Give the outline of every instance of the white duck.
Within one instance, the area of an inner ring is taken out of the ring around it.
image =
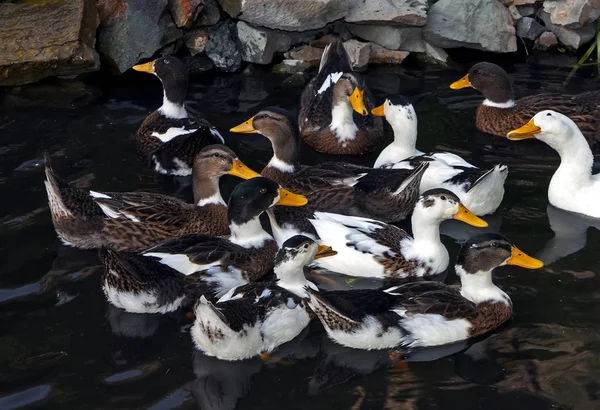
[[[413,168],[422,161],[428,161],[430,165],[425,172],[421,181],[420,189],[421,193],[432,188],[444,188],[454,192],[469,209],[477,215],[485,215],[495,212],[502,201],[504,194],[504,183],[508,173],[507,166],[499,164],[488,170],[483,170],[474,166],[455,154],[446,152],[425,154],[416,149],[417,129],[417,116],[411,103],[402,96],[391,96],[385,100],[384,104],[372,110],[373,115],[384,116],[394,131],[394,141],[383,150],[375,162],[374,168]]]
[[[551,110],[545,110],[538,113],[525,125],[508,133],[507,138],[511,140],[519,140],[535,138],[544,142],[558,152],[561,161],[550,182],[548,190],[548,197],[550,204],[561,209],[586,215],[595,218],[600,218],[600,174],[592,174],[593,155],[585,138],[577,126],[569,117]]]
[[[473,226],[486,227],[487,223],[476,216],[461,204],[459,198],[450,191],[443,189],[434,189],[425,192],[414,207],[411,221],[414,237],[398,227],[371,219],[315,211],[315,219],[310,220],[322,241],[332,246],[337,251],[337,255],[315,261],[312,265],[351,276],[378,278],[395,278],[422,277],[441,273],[447,269],[450,255],[440,239],[439,227],[443,220],[454,219],[461,220]]]

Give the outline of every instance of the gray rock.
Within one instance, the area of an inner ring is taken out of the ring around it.
[[[514,0],[513,3],[513,4],[517,6],[521,5],[525,5],[534,4],[534,3],[539,0]]]
[[[168,0],[168,8],[175,22],[178,27],[190,27],[203,8],[204,0]]]
[[[517,24],[517,35],[522,38],[534,41],[536,39],[545,31],[544,27],[534,19],[530,17],[523,17]]]
[[[176,42],[183,37],[183,30],[178,27],[174,21],[172,17],[169,12],[164,12],[161,17],[159,21],[159,26],[160,30],[163,34],[160,44],[163,46],[171,44]]]
[[[207,43],[209,38],[208,30],[201,28],[197,28],[199,29],[194,29],[187,32],[184,37],[184,41],[187,48],[192,56],[204,52]]]
[[[70,75],[98,70],[100,64],[99,57],[94,49],[96,28],[100,22],[94,1],[88,0],[62,0],[50,3],[24,4],[0,4],[0,67],[0,85],[16,85],[30,83],[49,76]]]
[[[284,54],[285,58],[293,60],[305,61],[309,63],[313,67],[318,67],[324,50],[321,48],[314,47],[309,45],[301,46],[293,49]]]
[[[209,39],[206,45],[205,50],[206,55],[213,61],[216,67],[228,72],[238,71],[241,66],[241,54],[238,42],[236,25],[233,21],[229,20],[220,23],[209,31]]]
[[[503,53],[517,51],[515,29],[508,9],[496,0],[439,0],[430,9],[428,15],[428,22],[423,31],[423,38],[433,45],[444,48],[450,48],[463,47]]]
[[[424,42],[422,40],[422,29],[417,27],[397,27],[387,26],[365,25],[348,24],[348,29],[355,35],[365,40],[373,42],[381,46],[391,50],[398,50],[418,52],[425,52]]]
[[[290,59],[286,59],[273,67],[273,72],[283,74],[290,74],[301,73],[305,71],[311,67],[310,63],[305,61],[295,60]]]
[[[550,14],[550,23],[572,29],[580,28],[596,20],[600,17],[600,3],[595,0],[546,0],[543,4],[543,8],[545,12]]]
[[[304,87],[306,83],[307,78],[306,80],[305,74],[301,73],[295,73],[283,81],[281,84],[283,88],[300,88]]]
[[[508,7],[509,13],[510,11],[511,16],[516,23],[519,20],[523,17],[520,13],[517,7],[513,5],[511,5]]]
[[[222,7],[231,17],[237,18],[253,25],[282,30],[293,31],[304,31],[324,27],[327,23],[344,18],[348,10],[348,0],[219,0]]]
[[[547,32],[542,33],[538,39],[536,40],[536,44],[540,47],[545,49],[551,47],[558,45],[558,41],[556,35],[549,31],[545,31]]]
[[[260,64],[268,64],[272,61],[274,53],[287,51],[291,45],[291,41],[290,37],[283,33],[271,30],[253,27],[240,20],[237,24],[238,37],[241,44],[241,54],[244,61]]]
[[[376,64],[401,64],[404,60],[410,53],[409,51],[390,50],[373,43],[371,46],[371,51],[369,57],[369,63]]]
[[[516,6],[520,15],[524,17],[528,17],[533,16],[536,12],[536,7],[532,5],[524,5],[522,6]]]
[[[568,48],[576,50],[583,44],[594,38],[596,30],[596,24],[592,23],[586,26],[576,29],[570,29],[560,26],[552,24],[550,14],[543,11],[540,11],[539,15],[542,19],[547,30],[552,31],[556,36],[561,44]]]
[[[422,0],[402,1],[394,0],[348,0],[348,13],[345,18],[345,21],[355,23],[363,23],[380,24],[384,23],[391,24],[398,24],[416,26],[424,26],[427,21],[428,0]]]
[[[220,20],[221,14],[217,1],[218,0],[205,0],[204,7],[198,16],[194,24],[195,27],[199,27],[210,26],[217,24]]]
[[[425,51],[424,56],[426,61],[430,63],[444,66],[448,66],[448,60],[449,56],[444,49],[430,44],[424,41],[425,45]]]
[[[363,70],[368,66],[371,49],[371,43],[364,43],[354,39],[344,42],[344,46],[350,58],[351,65],[353,69],[358,71]]]
[[[158,24],[167,5],[167,0],[148,1],[144,0],[129,0],[125,2],[120,2],[118,14],[111,16],[110,22],[101,26],[98,37],[98,46],[99,50],[111,65],[113,71],[121,73],[128,69],[142,59],[152,57],[156,51],[164,45],[163,41],[165,26]]]

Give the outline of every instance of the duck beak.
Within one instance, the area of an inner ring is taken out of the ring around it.
[[[469,210],[461,203],[459,203],[459,209],[457,213],[453,217],[453,219],[459,220],[476,227],[486,227],[489,225],[485,221],[478,217]]]
[[[469,79],[468,74],[467,74],[459,80],[454,82],[450,85],[450,88],[456,90],[469,87],[473,87]]]
[[[314,259],[325,258],[323,257],[333,256],[337,254],[337,252],[333,250],[330,246],[323,245],[319,245],[318,249],[315,255]]]
[[[152,74],[156,74],[154,68],[154,61],[149,62],[142,64],[135,65],[131,68],[135,70],[135,71],[144,72]]]
[[[541,133],[541,129],[534,122],[533,118],[521,127],[511,131],[507,133],[507,138],[510,140],[520,140],[527,139],[536,138],[535,135]]]
[[[253,120],[254,116],[249,119],[241,124],[230,129],[230,132],[239,133],[258,133],[258,132],[253,126]]]
[[[280,200],[274,205],[289,206],[293,206],[298,207],[306,205],[309,201],[303,195],[295,194],[283,188],[279,188]]]
[[[233,161],[231,169],[226,173],[246,180],[256,177],[261,176],[261,175],[257,173],[245,165],[242,161],[237,158],[236,157]]]
[[[529,256],[522,251],[517,248],[518,247],[513,246],[511,252],[511,257],[505,262],[509,265],[519,266],[530,269],[538,269],[544,266],[543,262],[539,260]]]
[[[372,115],[385,117],[384,108],[385,103],[373,109],[372,108],[371,113]]]
[[[360,90],[356,86],[351,96],[349,97],[352,108],[358,113],[363,116],[368,115],[368,111],[364,104],[364,90]]]

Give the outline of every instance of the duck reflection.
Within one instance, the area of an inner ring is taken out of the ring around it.
[[[600,230],[600,220],[588,217],[584,215],[574,213],[562,210],[548,204],[547,211],[550,227],[554,232],[555,236],[546,243],[543,248],[534,257],[540,259],[547,265],[576,252],[584,248],[587,240],[587,232],[588,228],[593,227]]]
[[[483,228],[479,227],[475,227],[456,220],[448,220],[443,222],[440,227],[440,233],[455,239],[457,243],[462,243],[475,236],[486,233],[499,233],[502,223],[502,215],[498,214],[487,215],[481,218],[488,222],[488,226]]]

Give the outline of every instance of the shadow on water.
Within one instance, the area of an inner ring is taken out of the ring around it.
[[[143,190],[166,193],[191,201],[191,189],[174,178],[156,176],[137,161],[133,142],[136,129],[147,114],[161,103],[160,85],[157,79],[127,74],[113,83],[91,88],[82,84],[49,86],[5,92],[0,115],[2,138],[0,172],[0,259],[0,369],[0,409],[33,408],[110,408],[293,409],[385,409],[513,408],[526,410],[549,409],[591,409],[600,407],[600,361],[598,250],[598,223],[547,206],[546,188],[559,157],[544,145],[535,141],[517,143],[479,133],[473,125],[474,110],[482,97],[473,90],[451,91],[447,85],[464,74],[457,71],[413,71],[395,67],[381,67],[367,73],[367,80],[379,102],[389,93],[403,93],[413,100],[419,119],[419,149],[452,151],[483,167],[502,162],[510,166],[505,199],[497,214],[486,218],[490,231],[506,233],[521,249],[543,259],[548,265],[535,273],[506,266],[495,273],[495,281],[511,296],[516,310],[513,319],[494,335],[469,346],[465,344],[412,353],[393,363],[387,351],[366,352],[343,348],[329,341],[318,323],[313,323],[301,336],[272,354],[278,359],[266,363],[258,359],[226,363],[195,352],[188,333],[191,322],[179,315],[162,316],[129,314],[107,305],[100,287],[102,271],[96,252],[84,252],[64,247],[53,232],[43,184],[42,151],[50,151],[57,171],[79,186],[111,191]],[[282,84],[285,78],[257,70],[252,75],[208,76],[194,79],[189,94],[189,108],[201,112],[221,131],[230,147],[251,167],[260,170],[271,156],[270,143],[259,135],[235,135],[226,131],[255,114],[260,108],[276,104],[295,113],[302,88]],[[552,67],[519,65],[509,68],[518,96],[544,91],[561,91],[564,75]],[[482,231],[453,221],[442,226],[443,240],[454,258],[461,242]],[[383,282],[322,274],[311,279],[327,288],[384,287]],[[600,89],[600,85],[578,77],[569,87],[569,93]],[[312,165],[331,158],[303,147],[301,162]],[[377,153],[348,160],[370,166]],[[224,177],[223,193],[227,197],[237,179]],[[437,279],[455,284],[457,279],[451,270]],[[386,127],[385,145],[393,139]]]

